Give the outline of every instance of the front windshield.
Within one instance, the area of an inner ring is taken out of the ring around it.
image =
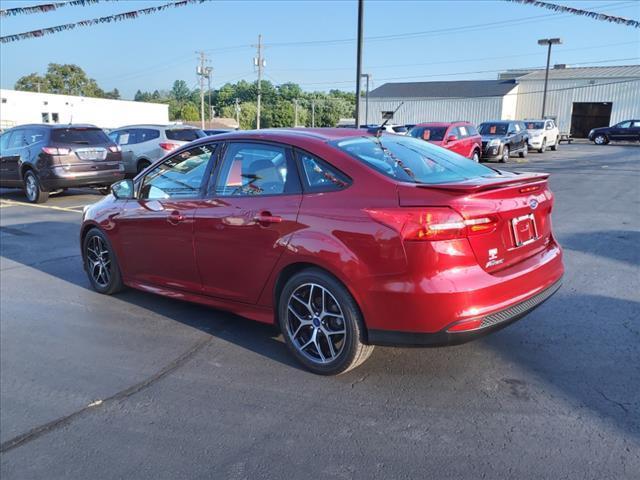
[[[409,133],[412,137],[421,139],[427,141],[442,141],[446,132],[447,128],[442,126],[426,126],[424,127],[415,127],[410,130]]]
[[[544,128],[544,122],[525,122],[526,128],[528,130],[540,130]]]
[[[333,142],[336,147],[377,171],[385,175],[400,181],[428,184],[433,184],[457,182],[480,177],[499,176],[498,172],[452,152],[440,148],[423,141],[407,136],[383,135],[379,137],[371,136],[354,138]]]
[[[482,123],[479,127],[479,131],[481,135],[507,135],[508,123]]]

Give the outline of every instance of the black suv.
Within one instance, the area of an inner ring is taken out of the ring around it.
[[[6,131],[0,137],[0,187],[23,187],[28,200],[33,203],[41,203],[47,200],[50,192],[71,187],[80,187],[89,186],[98,188],[101,193],[107,194],[111,184],[124,178],[124,170],[120,148],[100,129],[92,125],[45,125],[35,124],[16,127]]]
[[[525,124],[521,121],[491,121],[480,124],[478,128],[479,132],[482,137],[482,158],[488,160],[496,159],[501,162],[507,162],[512,154],[518,153],[521,158],[527,157],[528,151],[528,144],[529,136]]]
[[[640,141],[640,120],[626,120],[612,126],[592,129],[588,135],[588,139],[599,145],[604,145],[608,143],[612,140],[617,141]]]

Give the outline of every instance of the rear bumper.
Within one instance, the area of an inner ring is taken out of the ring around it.
[[[559,290],[562,284],[562,278],[534,296],[513,305],[507,308],[478,318],[481,322],[479,327],[469,331],[459,332],[451,332],[444,330],[433,333],[410,332],[383,330],[368,330],[368,341],[370,345],[393,346],[422,347],[455,345],[465,343],[482,337],[490,333],[501,329],[525,316],[543,303]]]
[[[123,167],[121,163],[118,169],[114,169],[98,171],[76,172],[66,172],[61,168],[52,168],[39,172],[39,179],[43,187],[49,190],[53,190],[61,188],[81,187],[90,186],[108,186],[118,181],[123,179],[125,175]]]

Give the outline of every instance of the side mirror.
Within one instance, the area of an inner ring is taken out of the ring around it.
[[[111,187],[111,191],[115,198],[124,200],[131,199],[135,199],[135,186],[133,180],[129,179],[125,179],[114,183]]]
[[[447,143],[457,141],[458,139],[459,138],[455,135],[449,135],[446,140]]]

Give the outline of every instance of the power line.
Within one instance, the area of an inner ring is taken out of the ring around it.
[[[426,74],[406,76],[390,77],[376,78],[377,81],[399,80],[421,78],[444,77],[452,75],[466,75],[488,73],[506,72],[509,69],[501,68],[503,69],[458,72],[451,72],[435,74]],[[638,60],[640,57],[629,57],[627,58],[609,59],[594,61],[573,63],[572,65],[585,65],[597,63],[608,63],[631,60]],[[298,85],[322,85],[345,84],[352,82],[349,80],[342,80],[340,81],[302,83]],[[544,66],[540,66],[538,67],[529,67],[517,68],[517,70],[540,70],[544,68]]]

